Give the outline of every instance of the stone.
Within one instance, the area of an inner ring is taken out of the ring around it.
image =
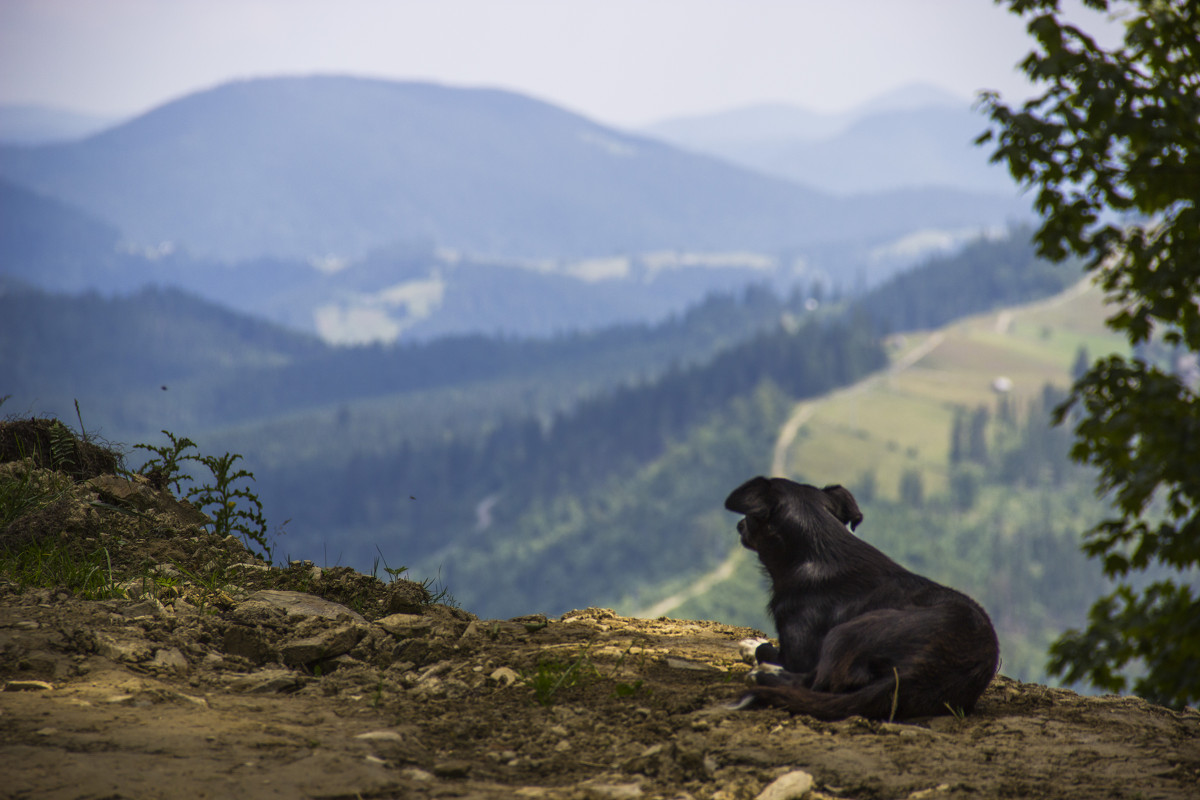
[[[400,773],[401,777],[420,782],[429,782],[435,780],[435,776],[430,772],[414,767],[404,769]]]
[[[359,734],[354,737],[355,739],[373,741],[404,742],[404,737],[395,731],[383,730],[377,730],[375,731],[370,731]]]
[[[242,611],[244,606],[250,606],[245,611],[253,611],[254,606],[283,609],[289,616],[310,617],[320,617],[333,620],[338,619],[345,614],[355,621],[365,623],[365,618],[357,612],[344,605],[309,594],[300,592],[280,590],[259,590],[252,594],[235,609],[235,613]]]
[[[97,492],[102,500],[112,505],[142,511],[149,511],[167,515],[183,526],[204,526],[213,524],[211,519],[186,501],[178,501],[165,492],[156,491],[143,476],[124,478],[109,474],[104,474],[90,479],[85,484]]]
[[[24,691],[45,691],[54,689],[52,684],[46,681],[34,680],[14,680],[5,682],[3,691],[9,692]]]
[[[167,669],[172,669],[179,672],[186,672],[189,667],[188,661],[180,650],[176,648],[161,648],[156,651],[150,665]]]
[[[798,800],[806,796],[812,789],[814,781],[812,775],[799,769],[782,775],[766,787],[757,795],[756,800]]]
[[[508,667],[500,667],[495,670],[489,675],[488,680],[493,683],[499,684],[502,688],[506,688],[516,683],[520,680],[519,673]]]
[[[408,637],[422,635],[428,632],[432,626],[432,621],[422,615],[405,613],[395,613],[378,620],[374,623],[393,636]]]
[[[146,661],[151,657],[152,651],[149,643],[143,640],[130,640],[117,638],[106,634],[97,633],[96,637],[97,645],[97,651],[100,655],[113,661],[136,662]]]
[[[719,668],[711,665],[679,658],[667,657],[665,661],[667,667],[674,669],[688,670],[692,671],[713,673],[722,672]]]
[[[592,798],[596,800],[638,800],[644,796],[644,792],[638,783],[584,782],[579,788],[583,790],[585,797]]]
[[[266,662],[271,652],[263,633],[258,628],[242,625],[231,625],[225,632],[222,638],[221,648],[227,654],[244,658],[256,664],[261,664]]]
[[[120,610],[120,613],[127,618],[134,619],[142,617],[150,617],[161,618],[167,615],[166,609],[160,601],[153,597],[149,597],[138,602],[133,603]]]
[[[351,650],[365,634],[366,630],[362,625],[346,624],[320,632],[314,635],[291,640],[280,647],[280,656],[284,664],[294,666],[306,665],[324,659],[334,658]]]
[[[400,579],[395,581],[388,586],[387,608],[388,614],[401,613],[418,613],[425,607],[429,605],[432,599],[425,586],[417,582]]]
[[[308,681],[304,677],[290,670],[283,670],[271,669],[240,676],[230,681],[230,688],[236,691],[260,694],[265,694],[287,692],[298,689]]]

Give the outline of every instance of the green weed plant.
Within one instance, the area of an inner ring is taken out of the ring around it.
[[[74,594],[90,600],[100,600],[126,597],[125,592],[114,578],[110,556],[105,547],[88,554],[80,554],[57,542],[49,540],[39,540],[17,550],[0,550],[0,571],[20,587],[63,587]]]
[[[262,513],[261,499],[246,484],[256,481],[253,473],[235,464],[244,457],[236,452],[217,456],[188,452],[199,449],[196,443],[186,437],[178,437],[164,429],[162,433],[170,440],[170,445],[137,444],[134,449],[143,449],[155,455],[141,467],[140,474],[172,487],[177,494],[182,493],[213,520],[212,531],[221,536],[237,535],[254,555],[269,562],[273,561],[273,547],[269,539],[267,522]],[[201,484],[183,469],[188,461],[200,463],[210,472],[211,480]]]
[[[632,651],[632,644],[622,653],[606,676],[591,658],[589,642],[574,659],[566,661],[551,659],[542,660],[535,671],[524,678],[524,684],[533,690],[534,697],[539,704],[546,707],[552,706],[563,692],[576,688],[584,688],[599,682],[608,681],[613,683],[613,697],[628,698],[636,695],[643,690],[643,681],[638,679],[631,683],[616,681],[614,677]]]

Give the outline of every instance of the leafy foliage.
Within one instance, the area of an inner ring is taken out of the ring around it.
[[[1044,93],[1013,110],[989,92],[981,99],[994,125],[978,141],[996,141],[993,160],[1006,162],[1014,177],[1036,190],[1035,204],[1044,219],[1034,238],[1040,253],[1056,261],[1079,255],[1120,310],[1106,322],[1137,348],[1159,337],[1167,346],[1192,353],[1200,352],[1200,123],[1200,4],[1145,0],[1129,3],[1124,44],[1108,51],[1062,17],[1057,0],[1008,0],[1011,12],[1029,17],[1028,29],[1037,45],[1020,66],[1031,79],[1046,86]],[[1200,699],[1200,602],[1182,582],[1200,562],[1200,474],[1195,467],[1194,443],[1200,442],[1200,398],[1186,372],[1137,355],[1111,356],[1098,360],[1078,379],[1069,398],[1056,411],[1058,421],[1075,423],[1074,459],[1099,467],[1099,489],[1112,495],[1119,516],[1102,522],[1086,536],[1085,551],[1103,559],[1105,572],[1122,583],[1093,607],[1086,630],[1067,632],[1051,649],[1051,670],[1111,690],[1124,690],[1128,680],[1121,670],[1140,661],[1145,672],[1133,682],[1136,693],[1176,706]],[[1137,590],[1131,574],[1159,564],[1182,572]],[[1108,10],[1108,0],[1084,0],[1091,9]]]

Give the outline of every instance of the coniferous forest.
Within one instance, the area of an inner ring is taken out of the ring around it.
[[[956,255],[939,257],[857,298],[797,291],[784,298],[764,287],[718,296],[657,325],[629,325],[544,339],[457,337],[410,345],[339,348],[210,306],[176,290],[145,290],[131,297],[60,296],[12,285],[0,297],[1,341],[18,383],[34,390],[9,404],[58,402],[61,415],[79,398],[84,422],[134,441],[158,442],[162,435],[136,424],[154,423],[195,439],[203,450],[243,453],[276,536],[276,556],[370,569],[384,563],[433,578],[474,612],[493,617],[605,604],[634,610],[723,561],[736,540],[720,501],[742,479],[768,471],[775,438],[794,403],[843,387],[886,367],[885,334],[935,326],[976,312],[1046,296],[1077,280],[1078,273],[1037,260],[1023,231],[1006,239],[979,241]],[[901,497],[872,496],[881,475],[863,474],[852,488],[877,520],[881,543],[902,562],[972,591],[984,564],[1011,565],[988,574],[1008,577],[975,591],[997,608],[1000,625],[1023,632],[1019,674],[1040,675],[1033,653],[1059,618],[1030,608],[1072,610],[1095,592],[1096,577],[1077,551],[1078,513],[1094,506],[1084,477],[1072,478],[1062,431],[1046,435],[1050,394],[1037,408],[963,407],[944,436],[954,478],[944,493],[931,492],[918,473],[900,475]],[[678,612],[761,624],[762,583],[751,575],[734,605],[720,598]],[[1061,489],[1038,521],[1023,502],[1005,512],[1014,530],[998,534],[994,517],[1016,492],[1040,491],[1048,482]],[[37,340],[39,359],[22,358]]]

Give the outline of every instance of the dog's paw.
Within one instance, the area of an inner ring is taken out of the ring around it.
[[[812,688],[812,673],[793,673],[775,664],[761,664],[748,674],[751,687],[767,687]]]
[[[740,641],[739,646],[740,657],[746,664],[757,664],[756,653],[761,645],[769,643],[769,640],[764,638],[748,638]]]
[[[752,686],[761,685],[776,685],[779,681],[778,677],[781,673],[785,673],[784,668],[780,665],[768,663],[762,663],[757,666],[747,674],[747,683]]]

